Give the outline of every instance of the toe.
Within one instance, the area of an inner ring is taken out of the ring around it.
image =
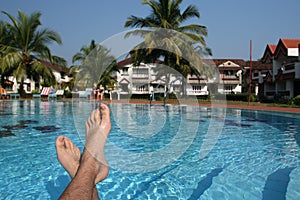
[[[101,109],[100,107],[102,114],[102,120],[105,124],[106,123],[110,122],[110,111],[107,105],[103,104],[101,104]]]
[[[61,147],[64,146],[64,136],[58,136],[56,140],[56,145],[57,147]]]

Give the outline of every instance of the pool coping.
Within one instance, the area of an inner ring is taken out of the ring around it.
[[[221,104],[215,103],[213,105],[215,107],[224,107],[228,108],[245,109],[254,110],[273,111],[279,112],[294,113],[300,113],[300,108],[282,107],[271,106],[261,105],[239,105],[227,104],[226,102],[224,103],[219,103]],[[123,103],[142,104],[150,104],[149,102],[142,102],[131,100],[126,102],[122,101],[118,101],[112,100],[114,101],[106,101],[104,102],[115,103]],[[211,107],[212,105],[211,103],[198,103],[197,106],[207,107]],[[151,102],[151,104],[159,104],[161,105],[164,103],[162,102]],[[173,103],[169,103],[169,102],[166,104],[171,105],[177,105],[179,104]],[[187,104],[185,105],[193,105],[191,104],[185,103]]]
[[[235,104],[237,105],[231,104],[227,104],[226,101],[225,102],[217,103],[213,103],[214,108],[215,107],[231,108],[240,109],[259,110],[268,111],[272,111],[290,113],[300,113],[300,108],[286,107],[280,107],[269,105],[249,105]],[[159,101],[151,101],[153,102],[147,101],[141,101],[132,99],[128,100],[109,100],[105,99],[100,101],[107,103],[134,104],[148,104],[159,105],[163,105],[163,102]],[[198,103],[196,104],[184,103],[184,105],[189,105],[207,107],[211,107],[212,105],[211,103]],[[178,103],[172,102],[167,102],[167,105],[178,105]],[[75,99],[67,99],[66,98],[57,101],[72,101]],[[34,99],[17,99],[20,100],[36,100]],[[92,100],[86,100],[89,101],[98,101],[94,99],[90,99]],[[1,100],[4,101],[15,101],[11,99],[12,100]]]

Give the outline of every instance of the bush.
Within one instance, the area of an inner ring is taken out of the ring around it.
[[[177,97],[175,93],[169,93],[168,96],[169,99],[177,99]]]
[[[236,94],[216,94],[212,96],[211,95],[211,99],[220,100],[225,100],[225,99],[229,101],[242,101],[247,102],[248,100],[248,94],[246,93],[240,93]],[[251,102],[253,102],[257,101],[257,96],[253,94],[251,94],[250,99]]]
[[[299,95],[295,97],[289,101],[289,104],[293,105],[297,105],[300,106],[300,95]]]
[[[32,90],[31,93],[34,94],[38,94],[40,92],[36,90]]]
[[[65,90],[64,92],[64,96],[67,98],[72,98],[72,92],[68,90]]]

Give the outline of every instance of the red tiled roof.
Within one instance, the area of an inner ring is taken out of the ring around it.
[[[246,63],[245,62],[243,59],[213,59],[214,63],[218,66],[226,62],[230,61],[240,66],[241,67],[245,66]]]
[[[131,63],[131,58],[127,58],[123,60],[118,62],[118,66],[121,67],[126,67],[126,65]]]
[[[287,56],[288,54],[288,50],[286,49],[291,48],[298,48],[299,42],[300,44],[300,39],[283,39],[281,38],[278,43],[274,54],[275,59],[276,59],[282,56]]]
[[[262,59],[262,61],[267,63],[271,62],[272,59],[276,50],[277,46],[276,44],[267,44],[267,45],[264,52]]]
[[[263,63],[260,61],[252,61],[252,69],[255,70],[271,70],[273,68],[272,64],[267,63]],[[246,64],[247,67],[250,67],[250,61],[247,61]]]
[[[264,52],[264,54],[262,58],[263,62],[269,62],[273,56],[278,57],[281,55],[286,55],[287,53],[287,49],[290,48],[299,48],[300,44],[300,39],[296,39],[280,38],[277,44],[268,44]]]
[[[298,47],[300,43],[300,39],[291,39],[281,38],[279,42],[281,41],[284,45],[286,48],[298,48]]]
[[[242,59],[202,59],[203,62],[210,65],[215,64],[217,66],[218,66],[229,61],[234,63],[240,66],[240,67],[244,67],[246,64],[246,62]]]
[[[268,43],[267,48],[269,48],[270,52],[273,54],[274,54],[277,46],[276,44],[269,44]]]
[[[61,72],[65,72],[66,74],[67,71],[61,67],[53,64],[49,62],[45,61],[40,61],[42,64],[56,71]]]

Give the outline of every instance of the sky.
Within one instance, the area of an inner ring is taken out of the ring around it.
[[[189,5],[195,5],[198,9],[201,15],[200,19],[196,18],[187,21],[188,25],[193,23],[203,25],[207,27],[208,35],[205,39],[208,47],[212,50],[212,58],[219,59],[239,59],[250,60],[250,41],[252,41],[252,60],[256,60],[262,57],[267,44],[277,44],[280,38],[300,38],[299,14],[300,0],[253,0],[249,1],[233,0],[183,0],[181,7],[182,11]],[[65,58],[68,62],[68,66],[72,65],[72,58],[80,49],[83,45],[89,45],[91,40],[101,43],[117,34],[130,30],[130,28],[124,28],[125,21],[132,15],[140,17],[145,17],[149,15],[150,11],[150,7],[146,5],[142,5],[140,0],[87,0],[83,1],[65,0],[0,0],[0,10],[5,11],[16,17],[19,9],[29,15],[34,11],[38,11],[42,13],[41,20],[42,24],[41,28],[49,28],[59,33],[62,38],[63,45],[52,44],[50,47],[53,54]],[[0,20],[8,21],[7,16],[0,12]]]

